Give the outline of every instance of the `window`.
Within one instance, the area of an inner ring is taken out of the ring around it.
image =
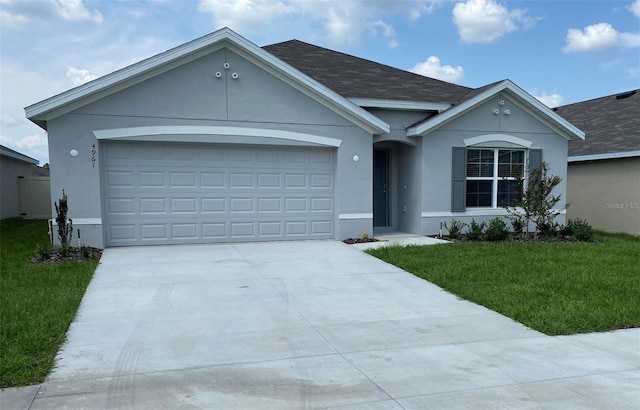
[[[510,203],[519,199],[522,188],[522,182],[521,178],[524,174],[525,156],[524,150],[493,149],[467,149],[466,162],[466,207],[498,207],[505,203]]]

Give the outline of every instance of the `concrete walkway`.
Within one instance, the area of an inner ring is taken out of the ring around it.
[[[429,409],[433,408],[576,409],[636,409],[640,403],[640,329],[562,337],[547,337],[483,307],[461,300],[424,281],[338,241],[291,242],[118,248],[106,250],[69,333],[68,340],[59,353],[56,367],[42,386],[3,390],[0,396],[0,409],[169,409],[192,408],[231,409]]]

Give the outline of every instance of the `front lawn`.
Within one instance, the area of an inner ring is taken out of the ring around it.
[[[0,387],[23,386],[42,382],[53,366],[55,355],[65,338],[66,332],[75,315],[83,295],[97,265],[98,261],[73,261],[45,264],[37,264],[29,262],[29,258],[35,255],[37,247],[48,244],[47,221],[36,220],[7,219],[0,221]]]
[[[425,246],[391,247],[370,250],[369,253],[433,283],[463,298],[487,307],[548,335],[572,334],[613,330],[640,326],[640,237],[598,233],[596,242],[562,242],[550,243],[528,242],[476,243],[472,242]]]

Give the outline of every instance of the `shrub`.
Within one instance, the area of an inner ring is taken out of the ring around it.
[[[524,221],[521,219],[517,218],[513,218],[512,220],[511,218],[511,223],[513,231],[513,233],[519,236],[523,233],[524,229]]]
[[[558,176],[550,175],[548,163],[542,162],[540,168],[531,170],[529,181],[520,198],[512,204],[508,204],[502,205],[507,212],[512,223],[519,221],[524,224],[524,228],[528,231],[529,221],[533,222],[536,227],[535,236],[539,232],[544,235],[546,229],[547,235],[550,233],[549,229],[555,227],[555,219],[565,208],[557,209],[555,207],[561,199],[561,195],[553,195],[553,189],[563,180]]]
[[[583,219],[577,218],[575,219],[570,219],[565,227],[565,231],[568,231],[570,236],[574,238],[579,241],[593,241],[594,237],[593,229],[587,221]]]
[[[452,219],[451,223],[449,226],[445,221],[444,226],[447,230],[451,239],[456,239],[460,238],[463,227],[464,228],[465,224],[458,220]]]
[[[55,209],[57,214],[56,221],[58,228],[58,235],[60,242],[63,256],[67,256],[71,242],[73,229],[72,220],[67,218],[68,204],[67,196],[63,189],[63,197],[58,202],[54,202]]]
[[[467,231],[466,238],[469,240],[475,241],[479,241],[483,239],[485,227],[486,227],[486,224],[483,220],[481,223],[477,223],[474,218],[470,223],[468,233]]]
[[[509,234],[506,224],[502,218],[496,217],[490,220],[487,228],[485,234],[486,239],[489,241],[502,241],[506,240]]]

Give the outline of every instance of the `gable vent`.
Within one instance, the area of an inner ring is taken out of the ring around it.
[[[618,94],[615,96],[616,100],[619,100],[624,99],[630,97],[635,94],[637,93],[635,92],[637,91],[634,90],[630,91]]]

